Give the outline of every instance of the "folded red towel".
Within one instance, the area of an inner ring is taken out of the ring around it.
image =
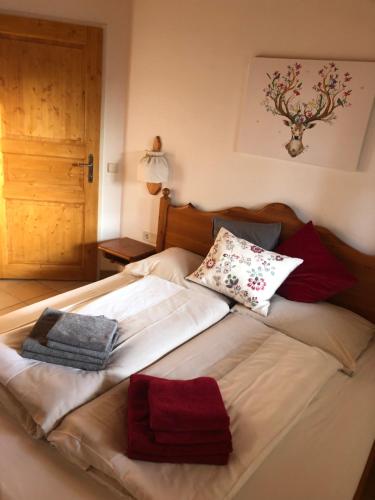
[[[151,379],[149,393],[150,417],[150,427],[155,431],[171,431],[175,432],[228,430],[230,423],[218,385],[214,379],[207,377],[200,377],[192,380],[168,380],[156,378]]]
[[[185,463],[196,464],[219,465],[227,465],[229,458],[229,454],[218,455],[208,456],[200,456],[178,457],[174,456],[164,457],[133,452],[128,451],[127,455],[130,459],[162,463]]]
[[[178,445],[162,444],[155,442],[154,435],[149,426],[149,412],[148,393],[150,381],[155,379],[144,375],[133,375],[131,378],[128,393],[128,444],[127,455],[131,458],[161,462],[192,463],[210,463],[219,465],[227,462],[228,458],[227,455],[232,449],[231,442],[208,443],[203,446],[195,444]]]
[[[202,431],[178,432],[154,431],[155,441],[159,443],[179,445],[177,444],[200,444],[220,442],[231,442],[231,434],[229,429],[222,431]]]

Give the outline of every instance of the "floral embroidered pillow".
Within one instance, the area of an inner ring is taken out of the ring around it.
[[[303,263],[302,259],[289,257],[266,250],[241,238],[237,238],[225,228],[221,228],[214,243],[205,259],[196,271],[187,277],[187,279],[222,293],[243,304],[263,316],[267,316],[271,297],[291,272]]]

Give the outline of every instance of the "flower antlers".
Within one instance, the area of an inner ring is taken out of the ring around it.
[[[345,107],[350,106],[348,99],[352,91],[348,87],[348,83],[352,78],[350,74],[346,72],[340,81],[338,68],[334,62],[325,65],[318,72],[320,78],[319,82],[312,87],[318,94],[308,102],[294,102],[296,97],[300,95],[302,88],[302,82],[299,77],[302,65],[297,62],[293,65],[288,65],[287,72],[284,76],[279,71],[275,71],[272,76],[266,73],[270,81],[264,90],[266,98],[263,103],[267,110],[276,115],[283,116],[289,119],[293,124],[307,124],[316,121],[322,121],[329,122],[337,118],[333,111],[339,107]]]
[[[303,132],[314,127],[319,120],[330,124],[336,117],[334,110],[339,107],[346,107],[352,105],[347,101],[352,91],[347,87],[352,77],[347,71],[341,80],[335,62],[325,65],[319,71],[320,80],[312,87],[316,94],[308,103],[294,100],[301,94],[302,82],[299,77],[302,66],[298,61],[293,65],[288,65],[286,74],[282,75],[278,70],[271,75],[267,73],[269,80],[268,85],[264,90],[266,97],[262,104],[274,115],[285,117],[284,124],[291,128],[291,139],[285,146],[290,156],[295,157],[302,153],[305,148],[302,142]]]

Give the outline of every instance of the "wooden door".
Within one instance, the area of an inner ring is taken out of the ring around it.
[[[96,258],[101,82],[101,64],[102,30],[97,28],[11,16],[0,15],[0,257],[0,278],[27,278],[92,280],[96,278],[97,268]],[[88,181],[88,168],[77,164],[87,162],[90,153],[94,158],[93,182]]]

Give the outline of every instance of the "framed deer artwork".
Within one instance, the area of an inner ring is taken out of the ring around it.
[[[374,101],[375,89],[375,63],[342,61],[311,60],[266,58],[260,57],[254,59],[250,66],[246,94],[242,110],[236,151],[262,156],[351,171],[357,168]]]

